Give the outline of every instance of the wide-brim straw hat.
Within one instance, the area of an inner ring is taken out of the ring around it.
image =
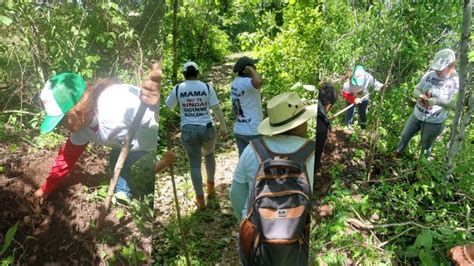
[[[317,104],[305,106],[298,95],[293,92],[286,92],[272,98],[267,105],[267,109],[268,117],[261,122],[258,127],[258,132],[263,135],[276,135],[287,131],[297,127],[312,118],[315,118],[317,113]]]

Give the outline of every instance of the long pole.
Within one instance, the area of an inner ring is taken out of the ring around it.
[[[180,208],[177,194],[176,183],[174,175],[174,169],[173,164],[169,164],[169,170],[171,177],[175,205],[176,209],[176,213],[182,241],[183,245],[184,253],[185,251],[186,264],[189,266],[191,265],[187,244],[185,232],[182,223],[180,212]],[[167,144],[168,150],[170,150],[172,146],[171,139],[171,130],[172,126],[168,124],[167,137]]]
[[[353,103],[343,109],[339,111],[330,117],[333,118],[334,118],[345,112],[349,109],[355,105],[357,104]],[[372,92],[369,93],[361,98],[359,99],[362,101],[368,98],[369,96]]]

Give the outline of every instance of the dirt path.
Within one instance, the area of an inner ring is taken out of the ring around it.
[[[188,246],[195,247],[207,247],[205,248],[190,248],[192,252],[191,257],[197,262],[230,265],[237,265],[239,261],[236,242],[238,234],[238,227],[237,222],[233,216],[229,196],[229,191],[233,172],[238,160],[237,148],[233,140],[229,138],[225,140],[219,139],[216,148],[216,169],[215,180],[217,197],[209,203],[209,208],[202,212],[195,212],[194,194],[189,173],[189,166],[184,152],[180,145],[178,131],[173,139],[173,146],[177,147],[177,162],[175,166],[175,177],[178,190],[180,209],[183,223],[186,231]],[[175,206],[173,200],[173,191],[170,173],[164,173],[158,177],[158,195],[155,195],[155,221],[154,258],[160,264],[168,262],[170,258],[177,255],[176,245],[181,248],[181,240],[177,226]],[[215,89],[222,106],[222,102],[230,99],[229,90],[232,77],[232,68],[236,59],[243,54],[235,54],[226,58],[224,62],[213,67],[201,80],[211,83]],[[205,168],[203,163],[202,168],[204,184],[205,182]],[[232,130],[233,125],[228,121],[228,129]],[[210,250],[207,254],[202,250]]]
[[[237,148],[233,139],[219,140],[216,149],[216,175],[217,199],[210,203],[211,207],[203,212],[195,212],[194,193],[189,174],[189,168],[184,151],[180,146],[179,135],[178,131],[173,139],[173,144],[177,149],[177,162],[175,166],[175,179],[177,184],[180,209],[186,235],[187,244],[191,252],[192,261],[198,263],[222,265],[239,265],[240,261],[238,253],[238,221],[233,217],[229,196],[229,192],[233,173],[238,161]],[[178,260],[184,263],[184,257],[177,259],[178,253],[183,254],[181,238],[176,217],[171,178],[170,173],[163,173],[158,180],[158,195],[155,195],[154,256],[155,261],[162,264]],[[328,164],[334,164],[346,160],[351,145],[347,143],[350,137],[341,130],[337,130],[329,136],[332,143],[337,138],[342,138],[347,145],[344,149],[345,154],[333,151],[340,149],[339,144],[328,145],[327,151],[332,154],[329,159],[327,155],[323,160],[324,167],[322,173],[318,174],[316,194],[321,196],[327,192],[331,183]],[[232,79],[232,67],[237,58],[244,54],[235,54],[226,58],[225,62],[214,66],[211,70],[202,80],[213,83],[221,103],[230,100],[229,90]],[[205,168],[202,164],[203,177],[205,181]],[[227,123],[230,131],[233,126],[232,122]]]

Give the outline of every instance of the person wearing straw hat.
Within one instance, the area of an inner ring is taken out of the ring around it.
[[[142,101],[149,106],[146,111],[131,144],[131,149],[125,161],[117,183],[115,199],[128,201],[131,195],[131,190],[127,181],[131,166],[139,159],[151,151],[156,151],[158,123],[158,114],[160,93],[161,67],[155,63],[152,69],[153,80],[146,80],[141,88],[131,85],[123,84],[110,80],[100,80],[94,84],[87,84],[80,75],[72,73],[61,73],[49,79],[40,93],[41,100],[46,112],[46,116],[40,127],[41,134],[50,132],[60,124],[70,131],[70,136],[63,147],[59,151],[49,175],[39,189],[35,191],[34,196],[45,199],[61,185],[90,141],[92,142],[112,147],[110,155],[110,170],[114,170],[123,142],[127,136],[128,130]],[[151,170],[149,177],[153,178],[154,174]]]
[[[356,65],[352,70],[347,73],[345,77],[345,81],[343,85],[342,95],[346,102],[348,106],[354,104],[351,108],[346,111],[345,116],[344,122],[346,126],[351,126],[354,122],[355,105],[358,109],[359,120],[359,124],[362,129],[366,129],[366,125],[367,117],[366,119],[367,110],[369,102],[369,88],[372,87],[375,91],[379,91],[382,88],[383,84],[375,79],[371,74],[365,71],[362,65]]]
[[[203,189],[201,167],[201,160],[203,155],[205,158],[205,166],[207,174],[207,188],[208,198],[212,197],[215,193],[214,186],[215,166],[216,167],[214,151],[217,136],[215,127],[209,109],[213,110],[220,124],[220,133],[225,136],[227,133],[226,123],[215,92],[212,86],[203,82],[198,80],[199,68],[195,62],[190,61],[184,64],[182,69],[185,81],[175,86],[166,99],[166,107],[173,108],[179,103],[181,122],[181,141],[186,152],[191,170],[191,178],[196,196],[196,204],[199,210],[206,208]]]
[[[267,105],[267,109],[268,117],[261,122],[258,127],[258,132],[262,135],[263,141],[272,152],[280,154],[289,153],[293,153],[299,149],[306,143],[307,125],[307,121],[316,117],[317,111],[317,105],[305,106],[298,95],[293,92],[286,92],[271,99]],[[247,199],[252,188],[259,165],[259,161],[255,152],[250,144],[244,149],[234,173],[230,194],[231,202],[235,216],[240,220],[247,212]],[[313,152],[306,162],[307,174],[314,174],[314,154]],[[309,177],[311,189],[313,186],[313,178]]]
[[[237,76],[231,84],[231,91],[232,109],[235,116],[234,133],[238,150],[240,156],[250,140],[260,137],[257,131],[257,127],[262,120],[263,116],[261,101],[261,95],[259,90],[263,84],[262,79],[256,70],[255,64],[259,62],[259,59],[253,59],[243,55],[234,65],[233,72],[237,73]]]
[[[449,109],[454,110],[457,102],[459,86],[459,77],[455,69],[455,54],[453,50],[449,49],[442,49],[436,53],[430,69],[421,79],[413,91],[414,95],[417,100],[413,112],[406,123],[402,132],[401,137],[396,150],[395,155],[400,156],[407,146],[412,137],[419,131],[421,131],[421,151],[428,160],[431,154],[434,142],[444,129],[444,124],[447,118]]]

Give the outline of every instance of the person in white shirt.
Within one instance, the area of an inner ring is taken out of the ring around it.
[[[369,102],[369,88],[373,87],[375,91],[379,91],[384,85],[378,81],[369,73],[364,70],[363,66],[358,65],[353,68],[354,69],[346,74],[345,81],[343,85],[342,95],[347,103],[347,105],[354,104],[350,109],[346,111],[344,123],[348,126],[352,125],[354,122],[355,105],[358,109],[359,121],[359,125],[362,129],[366,128],[367,115],[367,110]]]
[[[182,69],[185,81],[176,85],[166,99],[166,107],[173,108],[179,104],[181,120],[181,141],[186,152],[191,170],[191,177],[196,196],[196,203],[199,210],[205,208],[205,204],[202,180],[201,167],[201,159],[203,154],[205,158],[205,164],[207,175],[207,188],[208,198],[214,196],[215,192],[214,186],[215,166],[215,160],[214,151],[216,140],[216,132],[210,112],[211,108],[220,123],[220,133],[225,136],[227,133],[226,123],[215,92],[212,86],[203,82],[198,80],[199,68],[195,62],[188,62],[184,64]]]
[[[263,141],[273,153],[286,154],[297,152],[307,141],[306,137],[307,131],[307,121],[317,116],[317,105],[305,107],[300,98],[296,93],[290,92],[286,92],[271,99],[267,106],[268,117],[259,124],[258,131],[263,137]],[[241,220],[247,214],[247,202],[249,194],[252,189],[259,165],[259,161],[256,153],[252,145],[248,145],[243,152],[234,173],[230,194],[231,202],[234,212],[235,217]],[[305,163],[310,185],[312,190],[314,181],[312,176],[314,172],[315,155],[314,151]]]
[[[238,150],[240,156],[250,140],[257,138],[260,136],[257,131],[257,127],[263,118],[260,89],[263,84],[262,79],[256,70],[255,64],[260,60],[254,59],[245,56],[238,59],[232,70],[238,75],[231,84],[231,89],[232,109],[235,116],[234,133]]]
[[[436,53],[430,69],[421,79],[414,89],[413,93],[417,100],[414,110],[405,125],[396,152],[396,156],[400,156],[407,146],[411,138],[419,131],[421,131],[421,148],[422,152],[426,158],[430,158],[434,142],[444,129],[444,124],[447,118],[449,109],[454,110],[458,98],[459,82],[459,77],[455,69],[455,54],[453,50],[449,49],[443,49]]]
[[[131,191],[127,181],[131,166],[139,159],[149,152],[156,152],[158,129],[158,118],[161,75],[162,71],[160,65],[154,64],[149,80],[145,81],[142,88],[127,84],[120,84],[111,80],[101,80],[94,84],[87,84],[80,75],[72,73],[61,73],[49,79],[41,92],[40,97],[47,115],[40,128],[42,134],[49,132],[61,124],[71,132],[69,138],[59,151],[51,171],[46,180],[34,194],[35,197],[46,198],[61,185],[87,146],[91,142],[112,147],[109,163],[111,171],[113,172],[122,146],[137,111],[142,101],[148,106],[135,135],[131,143],[131,147],[120,174],[115,191],[115,198],[128,201],[131,195]],[[148,177],[153,179],[154,175],[151,170]]]

